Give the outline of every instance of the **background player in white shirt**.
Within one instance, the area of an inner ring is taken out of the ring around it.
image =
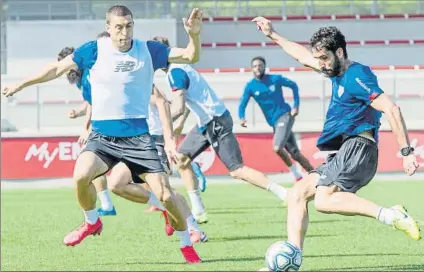
[[[241,179],[261,188],[271,191],[279,198],[284,201],[287,195],[287,190],[280,185],[272,182],[262,173],[244,165],[238,142],[233,132],[233,121],[231,116],[224,104],[218,97],[202,76],[193,68],[189,65],[183,64],[170,64],[167,68],[163,69],[167,74],[170,86],[174,94],[172,102],[175,112],[172,113],[173,122],[183,116],[175,127],[175,130],[181,132],[187,115],[184,114],[187,108],[194,113],[197,119],[197,124],[186,136],[178,149],[179,162],[177,164],[182,178],[188,182],[194,183],[195,179],[193,171],[187,166],[201,153],[211,146],[229,171],[233,178]],[[200,197],[199,192],[196,196],[198,205],[193,207],[192,211],[195,216],[207,218]],[[155,37],[154,40],[158,40],[165,44],[169,44],[167,39],[163,37]]]
[[[2,91],[4,95],[10,96],[29,86],[55,79],[71,69],[79,69],[87,72],[91,85],[92,109],[92,130],[87,145],[78,158],[74,170],[74,179],[78,201],[85,214],[85,222],[79,227],[65,237],[64,244],[71,246],[76,245],[89,235],[101,234],[103,226],[95,208],[96,198],[96,191],[91,181],[97,177],[104,174],[114,167],[123,165],[128,166],[132,172],[140,175],[149,185],[156,196],[161,200],[172,219],[173,226],[180,239],[180,248],[187,262],[194,263],[202,261],[193,248],[179,202],[170,188],[168,177],[164,170],[148,131],[147,118],[154,72],[157,69],[164,68],[170,63],[196,63],[200,56],[200,31],[202,19],[200,10],[194,9],[189,19],[184,19],[184,26],[189,36],[189,45],[185,48],[169,48],[157,42],[145,42],[133,39],[133,29],[134,23],[132,13],[127,7],[118,5],[110,8],[107,13],[106,29],[112,37],[88,42],[77,49],[73,55],[50,65],[39,74],[11,87],[5,87]],[[175,140],[172,134],[172,123],[168,122],[164,131],[167,151],[171,157],[175,159]],[[142,187],[131,183],[125,186],[125,198],[137,202]]]

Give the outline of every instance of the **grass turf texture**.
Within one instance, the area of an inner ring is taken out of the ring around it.
[[[146,270],[179,271],[186,270],[255,271],[264,266],[264,255],[269,245],[276,241],[286,239],[286,209],[282,208],[280,202],[271,194],[247,184],[233,184],[231,185],[210,185],[203,196],[209,215],[210,223],[200,226],[209,234],[210,242],[195,246],[205,262],[197,265],[185,265],[178,249],[179,244],[175,235],[170,238],[165,236],[163,220],[158,213],[146,214],[142,211],[148,206],[132,203],[118,197],[113,198],[118,214],[114,217],[104,217],[104,232],[99,236],[91,236],[75,247],[67,247],[62,244],[63,236],[83,221],[83,216],[76,203],[73,189],[3,190],[1,194],[1,240],[2,250],[1,271],[18,270],[78,270],[83,271],[98,270]],[[394,270],[424,270],[424,241],[413,241],[401,232],[395,231],[373,219],[319,214],[310,205],[311,223],[306,242],[302,270],[342,270],[347,271]],[[383,205],[389,206],[400,203],[405,205],[416,218],[424,220],[423,200],[424,182],[373,182],[359,193]]]

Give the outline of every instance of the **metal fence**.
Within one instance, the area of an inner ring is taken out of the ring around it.
[[[298,15],[317,15],[350,14],[409,13],[424,13],[424,0],[395,1],[391,0],[335,0],[331,1],[315,0],[203,0],[122,0],[113,2],[108,0],[4,0],[6,13],[6,18],[10,20],[42,20],[103,19],[108,8],[114,3],[126,5],[132,10],[136,18],[183,18],[194,6],[202,9],[206,16],[253,16],[258,15],[275,16]]]

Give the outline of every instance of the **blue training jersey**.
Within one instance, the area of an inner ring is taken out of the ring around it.
[[[371,102],[383,92],[377,83],[377,78],[368,66],[353,62],[348,68],[342,76],[331,78],[332,84],[332,94],[324,125],[323,131],[317,142],[317,147],[321,150],[338,150],[342,143],[343,135],[348,136],[353,136],[372,129],[374,139],[378,142],[378,132],[380,125],[381,112],[378,111],[370,106]]]
[[[260,107],[266,119],[267,123],[271,126],[273,126],[279,118],[286,113],[291,111],[291,108],[289,104],[285,102],[283,94],[283,87],[291,88],[293,92],[294,103],[293,107],[295,108],[299,107],[299,93],[297,84],[293,81],[280,75],[265,74],[261,80],[254,78],[246,84],[239,106],[239,119],[245,119],[245,111],[250,98],[253,97]]]
[[[90,74],[85,69],[81,74],[81,79],[75,84],[77,88],[81,91],[84,101],[88,102],[91,106],[91,86],[88,79],[88,74]]]

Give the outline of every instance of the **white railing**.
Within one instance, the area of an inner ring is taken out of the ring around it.
[[[38,85],[17,95],[10,101],[6,101],[2,106],[2,117],[7,119],[21,131],[79,131],[83,120],[72,120],[67,117],[69,111],[79,106],[82,102],[79,91],[63,79],[49,84]],[[424,129],[424,70],[420,70],[421,66],[415,66],[407,70],[393,70],[374,71],[378,75],[380,87],[401,107],[409,128],[414,129]],[[283,72],[284,75],[295,81],[299,85],[301,101],[300,112],[295,125],[295,131],[319,131],[322,127],[331,94],[331,84],[329,80],[312,72]],[[221,71],[217,69],[208,72],[203,70],[204,76],[220,97],[224,100],[236,123],[238,119],[238,103],[245,84],[251,78],[252,74],[242,69],[238,73]],[[246,112],[249,127],[253,133],[271,129],[267,125],[260,109],[252,99],[247,107]],[[170,92],[166,79],[163,74],[158,74],[154,83],[161,89]],[[292,95],[291,90],[284,89],[284,95],[288,103],[292,103]],[[188,128],[196,122],[191,116],[188,121]],[[14,82],[17,80],[2,78],[3,82]],[[388,125],[383,118],[383,128],[387,129]]]

